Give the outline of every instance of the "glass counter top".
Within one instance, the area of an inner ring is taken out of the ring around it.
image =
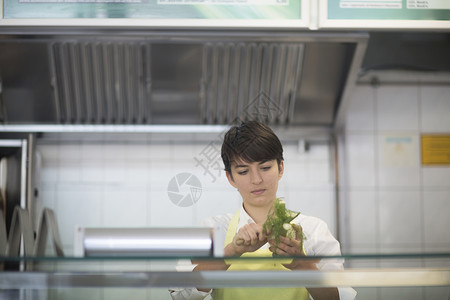
[[[0,289],[34,289],[67,288],[150,287],[165,288],[173,286],[182,287],[205,287],[209,288],[232,287],[285,287],[302,286],[315,287],[338,286],[367,287],[425,287],[450,286],[450,253],[421,253],[413,254],[367,254],[355,255],[275,258],[265,257],[252,258],[220,257],[123,257],[116,256],[100,257],[1,257],[0,260],[3,270],[0,274]],[[269,264],[283,259],[282,263],[292,259],[305,260],[345,260],[345,270],[314,270],[276,271],[267,270],[251,271],[234,271],[214,270],[214,266],[221,263],[225,259],[248,263],[263,262]],[[210,265],[212,270],[192,272],[191,261]]]

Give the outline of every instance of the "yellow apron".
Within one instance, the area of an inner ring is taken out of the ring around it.
[[[308,300],[309,298],[309,294],[306,288],[300,287],[302,288],[237,288],[215,289],[212,297],[216,300],[243,300],[247,299],[264,300],[283,299]],[[228,260],[225,262],[230,263],[228,270],[232,271],[245,270],[290,270],[282,265],[290,262],[291,260],[284,259],[270,260],[253,260],[241,261],[237,260]],[[240,211],[238,211],[232,218],[228,227],[224,245],[227,245],[232,242],[233,238],[236,233],[240,215]],[[273,256],[269,249],[258,249],[257,251],[245,253],[240,257],[262,257]]]

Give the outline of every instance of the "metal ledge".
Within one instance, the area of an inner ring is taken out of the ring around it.
[[[0,289],[30,289],[104,287],[132,287],[136,288],[159,287],[197,287],[208,288],[237,287],[296,287],[300,286],[315,287],[342,287],[346,286],[357,287],[401,287],[434,286],[450,286],[450,269],[370,269],[335,271],[296,271],[284,272],[262,271],[241,271],[237,272],[215,271],[189,272],[120,272],[88,273],[18,272],[0,272]]]
[[[189,142],[201,142],[222,141],[221,135],[227,131],[231,125],[77,125],[25,124],[23,125],[0,125],[0,132],[7,133],[38,133],[39,144],[45,141],[59,143],[63,142],[80,141],[104,142],[109,141],[128,141],[145,142],[149,141],[154,142],[160,141],[175,140],[178,142],[185,140]],[[331,128],[324,126],[272,126],[272,128],[284,143],[292,141],[298,142],[300,138],[311,142],[320,142],[329,141],[331,136]]]
[[[214,125],[57,125],[47,124],[43,125],[35,124],[27,124],[25,125],[0,125],[0,132],[6,132],[25,133],[29,132],[42,133],[119,133],[123,132],[124,133],[217,133],[222,132],[230,126]]]

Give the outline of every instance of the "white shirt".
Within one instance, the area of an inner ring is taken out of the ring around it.
[[[339,243],[333,236],[329,230],[327,225],[322,219],[301,214],[292,221],[296,223],[302,227],[305,238],[304,242],[304,248],[307,256],[341,256]],[[205,219],[200,225],[213,228],[220,231],[221,236],[225,236],[233,214],[226,214]],[[190,288],[180,289],[174,288],[169,290],[171,295],[174,300],[184,300],[188,299],[192,300],[203,299],[207,297],[210,293],[203,292],[199,291],[195,288]],[[316,264],[319,270],[343,270],[343,259],[334,259],[323,259]],[[356,298],[356,291],[351,288],[344,288],[338,287],[339,295],[341,300],[351,300]],[[237,227],[237,231],[246,224],[255,223],[252,219],[241,206],[239,222]],[[191,265],[189,261],[181,264],[176,269],[185,271],[194,269],[195,265]],[[270,245],[267,243],[260,248],[267,249]]]

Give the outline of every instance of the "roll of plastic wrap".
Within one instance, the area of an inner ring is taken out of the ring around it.
[[[119,228],[115,229],[111,228],[85,228],[83,235],[84,256],[157,256],[213,256],[213,234],[211,228]]]

